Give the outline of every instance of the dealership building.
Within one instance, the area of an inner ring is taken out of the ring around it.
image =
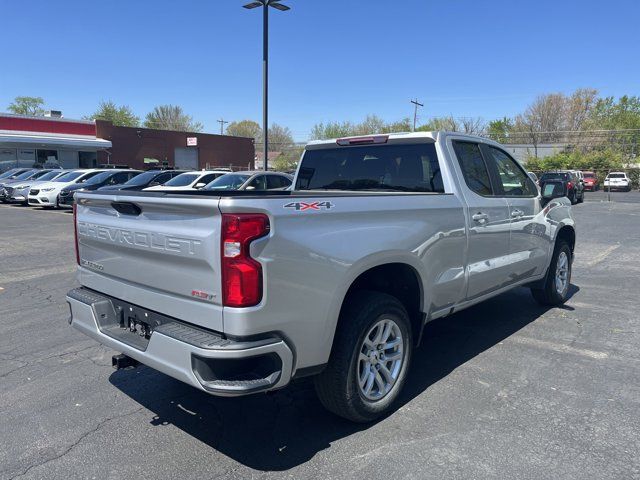
[[[45,116],[25,116],[0,113],[0,172],[15,167],[40,167],[59,166],[65,168],[90,168],[108,164],[143,169],[158,167],[168,167],[184,169],[209,169],[217,167],[230,167],[236,170],[254,168],[255,151],[253,139],[221,135],[114,126],[111,122],[99,120],[91,121],[66,119],[58,112],[53,112]]]

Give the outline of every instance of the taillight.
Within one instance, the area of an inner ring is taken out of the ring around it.
[[[569,189],[573,188],[573,186],[572,182],[569,181],[567,184],[567,185]]]
[[[250,245],[252,241],[268,234],[270,229],[269,218],[264,214],[243,213],[239,214],[222,214],[221,253],[222,291],[223,305],[231,307],[247,307],[257,305],[262,300],[262,269],[260,263],[250,257]]]
[[[79,247],[78,242],[77,221],[77,207],[74,201],[73,208],[73,214],[74,234],[75,252],[77,265],[80,265]]]

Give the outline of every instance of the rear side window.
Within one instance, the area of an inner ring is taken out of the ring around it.
[[[286,187],[290,185],[291,181],[285,177],[278,175],[268,175],[267,178],[267,189],[274,189]]]
[[[465,180],[465,182],[472,191],[480,195],[489,196],[493,194],[488,170],[483,158],[479,145],[475,143],[457,141],[453,141],[453,147]]]
[[[340,147],[306,151],[299,170],[296,190],[311,190],[315,189],[361,191],[444,192],[442,177],[434,144],[430,143],[410,145],[380,145],[372,146]]]

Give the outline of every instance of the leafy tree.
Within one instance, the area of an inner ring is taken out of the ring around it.
[[[155,106],[152,111],[147,114],[145,118],[144,126],[148,128],[188,132],[202,132],[203,126],[200,122],[195,122],[191,116],[186,114],[180,106],[168,105]]]
[[[596,104],[598,92],[596,89],[588,88],[580,88],[574,92],[571,96],[566,99],[565,112],[565,129],[571,131],[579,131],[585,128]]]
[[[8,106],[8,110],[15,114],[21,115],[38,116],[44,115],[45,111],[42,107],[44,105],[44,101],[42,97],[19,96],[15,97],[14,102]]]
[[[494,140],[498,142],[506,143],[509,139],[509,135],[513,129],[513,120],[505,116],[501,119],[489,122],[487,130],[488,136]]]
[[[271,152],[277,151],[281,152],[291,148],[294,144],[294,141],[290,129],[279,125],[274,122],[269,128],[268,147]]]
[[[335,122],[321,123],[314,125],[310,136],[311,140],[319,140],[344,137],[357,135],[357,126],[347,120],[343,122]]]
[[[640,97],[636,96],[625,96],[619,98],[617,103],[613,97],[606,97],[597,100],[593,109],[590,119],[590,127],[601,129],[640,129]]]
[[[451,116],[446,117],[437,117],[430,119],[427,123],[420,126],[416,128],[416,131],[437,131],[441,130],[450,131],[461,131],[458,122]]]
[[[256,143],[258,143],[262,136],[262,129],[258,123],[254,121],[250,120],[240,120],[242,121],[232,122],[227,126],[226,133],[228,135],[242,137],[253,138]]]
[[[407,132],[411,131],[412,125],[410,119],[406,118],[399,121],[388,123],[376,115],[368,115],[361,123],[354,123],[349,121],[321,123],[315,125],[312,129],[311,140],[322,139],[327,139],[381,133]]]
[[[140,125],[140,118],[134,114],[131,108],[127,105],[117,106],[113,101],[109,100],[110,101],[101,101],[97,111],[90,115],[83,118],[92,120],[96,119],[110,121],[116,126],[137,127]]]
[[[385,124],[382,129],[380,133],[391,133],[410,132],[413,126],[412,124],[412,120],[407,117],[401,120]]]

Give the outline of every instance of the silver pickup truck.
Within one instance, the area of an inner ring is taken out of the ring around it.
[[[314,375],[318,396],[328,409],[352,421],[369,421],[390,410],[405,382],[414,347],[418,346],[425,323],[458,311],[518,286],[528,286],[539,303],[561,305],[568,297],[575,237],[571,208],[560,184],[547,183],[541,193],[520,165],[498,144],[487,139],[448,132],[370,135],[307,144],[290,191],[266,192],[93,192],[76,194],[75,227],[79,287],[67,293],[73,327],[134,360],[214,395],[233,396],[279,389],[298,377]]]

